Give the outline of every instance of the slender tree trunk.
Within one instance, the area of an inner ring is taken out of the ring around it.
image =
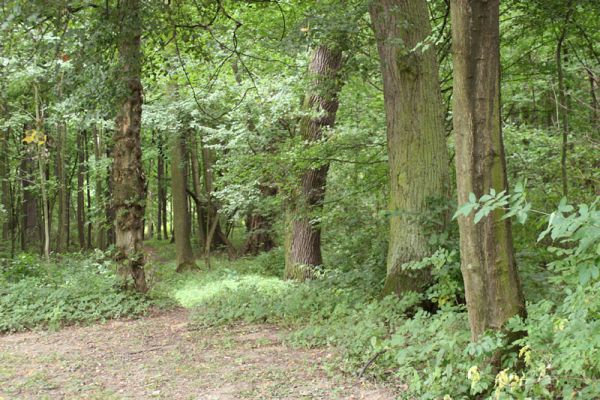
[[[556,61],[558,85],[558,112],[562,135],[561,156],[561,179],[563,196],[567,197],[568,191],[567,159],[569,128],[569,109],[566,90],[563,67],[562,68],[563,50],[563,46],[567,30],[566,25],[568,21],[568,15],[557,43],[556,52]]]
[[[187,178],[188,174],[185,138],[180,134],[174,134],[171,145],[171,185],[173,200],[173,206],[174,218],[173,222],[177,260],[177,271],[181,272],[192,269],[196,267],[192,250],[190,238],[190,217],[187,198]]]
[[[500,96],[499,19],[499,0],[451,0],[452,35],[454,55],[453,121],[455,134],[458,205],[466,204],[470,192],[479,197],[494,189],[498,192],[508,189],[504,151],[501,128]],[[474,341],[487,329],[500,330],[510,317],[525,314],[524,300],[514,259],[510,219],[502,219],[505,211],[496,210],[474,225],[473,216],[459,217],[461,265],[472,337]]]
[[[401,295],[408,291],[423,291],[431,280],[429,270],[408,271],[402,269],[402,265],[431,255],[433,249],[429,245],[429,236],[433,233],[425,226],[424,215],[432,213],[431,200],[446,201],[449,196],[449,162],[444,129],[444,107],[442,101],[435,48],[430,44],[423,50],[418,44],[426,44],[431,32],[427,0],[377,0],[370,6],[370,14],[377,42],[384,85],[390,184],[390,231],[387,261],[387,276],[383,294],[395,293]],[[443,223],[445,216],[440,214],[439,218]]]
[[[89,138],[87,130],[84,133],[84,168],[85,176],[86,198],[86,214],[84,217],[84,222],[87,226],[86,249],[91,249],[93,245],[92,238],[92,228],[93,224],[89,220],[92,214],[92,210],[91,189],[91,172],[89,166],[90,155],[89,142]]]
[[[105,200],[102,182],[102,173],[98,163],[101,159],[102,155],[102,145],[101,136],[96,125],[92,129],[94,145],[94,153],[96,165],[95,172],[95,199],[97,202],[97,210],[101,210],[105,209]],[[96,225],[95,235],[96,235],[95,241],[97,248],[102,250],[106,249],[106,231],[104,228],[104,223],[97,222]]]
[[[164,192],[164,151],[162,143],[162,133],[158,133],[157,142],[158,155],[157,166],[157,232],[157,236],[158,240],[162,240],[162,233],[164,228],[166,234],[166,230],[163,226],[163,211],[165,199]]]
[[[77,169],[77,207],[76,211],[77,219],[77,223],[78,241],[80,249],[85,249],[85,211],[84,188],[84,164],[85,160],[84,149],[84,139],[83,132],[78,132],[77,137],[77,158],[78,162]]]
[[[38,202],[34,192],[34,165],[33,150],[30,146],[26,146],[22,157],[20,166],[21,186],[23,197],[21,212],[21,250],[26,251],[31,250],[31,246],[38,241]],[[26,126],[24,128],[25,132],[30,128]]]
[[[154,194],[152,190],[151,185],[148,185],[147,191],[146,206],[146,215],[145,219],[147,227],[145,228],[147,232],[146,238],[153,239],[154,235],[153,207]],[[151,171],[153,170],[153,160],[149,160],[149,166],[148,170]]]
[[[321,228],[319,224],[314,222],[315,216],[321,212],[325,195],[326,180],[329,164],[324,164],[316,168],[305,171],[301,176],[299,192],[293,196],[287,218],[287,223],[285,269],[284,274],[286,279],[293,279],[301,281],[312,278],[316,268],[322,264],[321,243]],[[302,138],[309,142],[321,140],[326,130],[334,125],[337,111],[339,104],[337,96],[341,88],[340,72],[342,64],[342,54],[340,50],[321,45],[314,51],[309,67],[309,72],[313,79],[312,85],[306,96],[304,106],[305,110],[321,113],[319,117],[307,117],[303,119],[300,127]]]
[[[254,210],[248,217],[246,221],[248,236],[244,245],[244,253],[247,254],[257,255],[261,252],[267,252],[273,249],[276,245],[275,241],[273,238],[273,216],[261,210]],[[275,196],[277,193],[277,189],[273,186],[261,184],[259,187],[262,199],[266,199]]]
[[[57,125],[57,146],[56,169],[58,181],[59,216],[58,226],[57,249],[58,252],[62,252],[68,249],[69,214],[68,199],[68,189],[66,173],[65,160],[66,134],[66,127],[63,122]]]
[[[196,214],[198,229],[198,240],[200,248],[203,248],[206,243],[207,231],[205,223],[206,207],[202,202],[200,197],[202,192],[202,186],[200,176],[200,168],[199,164],[196,133],[191,136],[191,150],[190,155],[191,161],[192,179],[196,203]]]
[[[144,271],[143,236],[143,224],[145,205],[145,179],[141,159],[142,153],[140,136],[142,109],[141,56],[140,44],[141,34],[140,0],[122,0],[120,4],[120,27],[119,44],[120,90],[119,111],[116,122],[117,129],[114,136],[113,163],[112,173],[113,187],[112,199],[116,217],[115,224],[117,260],[121,265],[122,273],[131,274],[136,289],[140,292],[146,292],[147,288]]]
[[[3,246],[7,244],[11,237],[12,221],[12,207],[10,195],[10,183],[9,178],[10,172],[8,138],[10,132],[7,128],[5,131],[0,133],[0,166],[1,196],[1,204],[4,214],[2,224],[2,236]],[[2,114],[6,111],[3,109]]]

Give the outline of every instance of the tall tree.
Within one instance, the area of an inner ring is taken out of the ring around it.
[[[190,270],[196,267],[192,250],[190,237],[191,233],[191,218],[188,205],[187,192],[187,179],[188,175],[187,156],[185,139],[181,133],[173,135],[171,146],[171,186],[173,201],[173,226],[175,238],[175,244],[177,259],[177,271],[181,272],[186,270]]]
[[[428,235],[432,233],[427,231],[423,219],[424,213],[431,213],[431,201],[448,199],[448,156],[443,123],[444,107],[442,102],[435,49],[431,44],[431,28],[429,20],[429,12],[426,0],[376,0],[370,7],[370,14],[379,52],[381,71],[383,77],[386,118],[390,185],[390,231],[387,261],[387,276],[383,294],[395,293],[399,295],[409,290],[422,291],[429,280],[428,270],[411,271],[402,269],[403,264],[432,255]]]
[[[119,70],[120,76],[118,92],[118,101],[119,109],[116,121],[116,131],[113,138],[112,194],[113,206],[115,212],[116,260],[120,263],[123,274],[131,274],[136,289],[141,292],[146,292],[147,288],[144,271],[143,236],[143,223],[145,207],[145,177],[142,167],[141,157],[142,155],[140,134],[142,110],[141,59],[141,31],[140,0],[121,0],[119,10]]]
[[[456,148],[456,161],[458,200],[459,204],[466,203],[471,192],[478,197],[488,193],[494,188],[497,193],[507,189],[506,168],[501,128],[500,101],[499,0],[452,0],[451,7],[454,76],[453,119]],[[525,314],[524,300],[514,259],[510,219],[502,219],[504,212],[497,209],[475,225],[472,215],[459,217],[461,265],[472,337],[475,341],[486,329],[500,330],[511,316]]]
[[[306,170],[301,175],[299,192],[294,195],[288,212],[287,233],[285,248],[285,278],[303,281],[313,276],[315,267],[322,265],[321,242],[321,228],[318,223],[314,223],[314,214],[321,211],[325,195],[326,181],[329,165],[326,163],[318,167]],[[318,114],[318,116],[307,116],[301,121],[300,132],[303,139],[309,142],[321,140],[326,129],[331,128],[334,124],[339,104],[338,95],[341,88],[340,72],[342,65],[342,54],[341,49],[326,45],[320,45],[314,51],[309,67],[309,73],[312,77],[313,81],[305,98],[304,107],[307,111]]]
[[[76,211],[77,217],[78,242],[81,249],[85,248],[85,211],[84,188],[84,177],[85,172],[84,167],[85,163],[84,144],[84,132],[78,132],[77,137],[77,207]]]

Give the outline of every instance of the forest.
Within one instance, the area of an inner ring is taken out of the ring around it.
[[[0,11],[0,399],[600,399],[600,0],[1,0]]]

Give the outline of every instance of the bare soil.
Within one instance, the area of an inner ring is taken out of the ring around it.
[[[251,399],[363,399],[382,400],[395,398],[390,390],[368,382],[327,372],[325,362],[334,356],[329,349],[303,350],[290,349],[282,342],[281,337],[285,332],[276,327],[263,325],[243,325],[195,330],[188,327],[186,310],[179,309],[136,320],[117,320],[86,327],[67,327],[57,332],[41,331],[0,336],[0,399],[187,399],[210,400]]]

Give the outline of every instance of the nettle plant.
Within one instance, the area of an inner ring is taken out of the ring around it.
[[[454,219],[461,215],[468,216],[475,211],[473,222],[478,223],[483,218],[495,210],[502,209],[506,211],[503,219],[514,217],[520,224],[525,224],[530,213],[540,214],[548,219],[547,228],[539,234],[537,241],[540,242],[548,237],[553,242],[547,249],[557,256],[556,260],[549,263],[548,267],[558,273],[566,283],[585,285],[600,277],[600,210],[598,210],[599,196],[590,204],[581,204],[577,206],[569,204],[565,197],[561,200],[556,210],[550,213],[533,209],[527,199],[524,182],[515,187],[514,193],[510,194],[505,191],[497,192],[493,189],[478,199],[472,192],[469,196],[469,201],[458,208],[454,215]]]

